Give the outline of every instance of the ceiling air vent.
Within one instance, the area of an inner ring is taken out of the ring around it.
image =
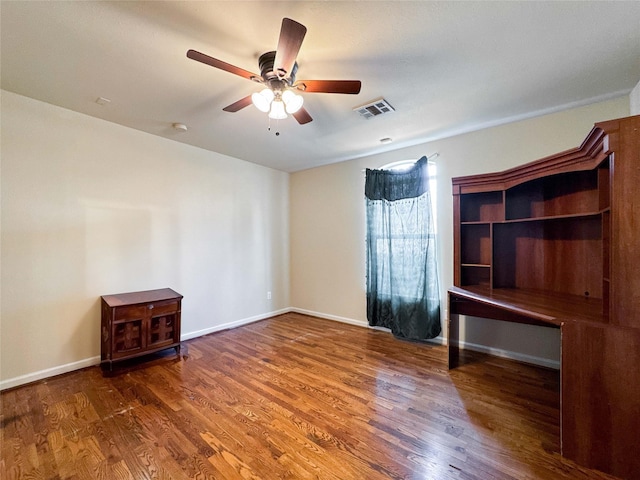
[[[368,119],[377,116],[384,114],[390,113],[394,111],[394,109],[383,97],[370,103],[354,108],[353,110],[360,114],[363,117]]]

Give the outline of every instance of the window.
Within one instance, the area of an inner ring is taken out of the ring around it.
[[[435,234],[431,191],[435,186],[434,164],[429,165],[428,158],[424,157],[416,162],[397,162],[379,170],[367,170],[365,189],[367,209],[367,314],[370,325],[389,328],[396,336],[418,340],[436,337],[441,332],[439,309],[439,292],[436,263]]]

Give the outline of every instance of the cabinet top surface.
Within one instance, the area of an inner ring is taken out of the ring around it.
[[[162,289],[150,290],[146,291],[122,293],[118,294],[106,295],[101,296],[102,300],[110,307],[115,307],[127,305],[138,304],[161,301],[163,300],[182,299],[182,295],[169,288],[164,288]]]

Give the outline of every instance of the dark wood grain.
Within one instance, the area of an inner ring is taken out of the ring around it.
[[[453,287],[449,290],[450,295],[457,299],[466,300],[479,305],[494,309],[490,314],[488,310],[482,315],[471,313],[467,309],[456,312],[466,315],[473,315],[488,318],[497,318],[489,315],[499,315],[500,311],[508,312],[504,319],[519,316],[525,317],[531,321],[520,321],[520,323],[530,323],[544,326],[559,327],[563,322],[572,321],[577,321],[600,324],[606,323],[600,313],[601,303],[600,299],[561,293],[538,290],[503,288],[490,288],[483,286],[472,286],[463,288]]]
[[[180,354],[181,310],[181,301],[183,296],[169,288],[153,290],[101,296],[101,364],[105,372],[112,372],[114,363],[168,348],[175,348],[177,354]]]
[[[303,125],[308,123],[312,121],[313,119],[307,110],[303,107],[302,106],[299,110],[292,114],[292,115],[296,120],[299,124]]]
[[[294,85],[295,88],[307,93],[325,93],[348,94],[358,94],[361,89],[361,81],[357,80],[299,80]]]
[[[570,407],[562,419],[562,434],[576,441],[563,443],[563,454],[584,464],[606,471],[614,471],[622,478],[639,479],[640,464],[640,405],[640,329],[570,322],[563,326],[562,364],[562,400]]]
[[[387,333],[296,314],[286,315],[188,341],[180,359],[159,353],[152,361],[130,366],[120,376],[103,378],[97,366],[2,392],[0,477],[4,479],[275,479],[279,478],[364,479],[606,479],[614,478],[579,466],[559,456],[559,375],[556,371],[466,352],[465,365],[448,372],[446,347],[401,341]]]
[[[305,26],[289,18],[283,18],[274,63],[274,70],[280,78],[289,78],[295,74],[294,65],[307,30]]]
[[[211,66],[245,78],[250,80],[259,79],[260,76],[241,68],[235,66],[197,51],[191,49],[187,51],[187,57],[191,59]]]
[[[550,219],[539,221],[498,224],[494,226],[494,249],[495,253],[493,258],[494,286],[500,288],[517,288],[545,290],[573,295],[580,295],[602,299],[602,276],[603,260],[602,219],[600,215],[586,217]],[[475,234],[476,245],[491,251],[491,245],[485,247],[486,238]],[[470,238],[467,243],[473,244]]]
[[[613,173],[611,188],[611,270],[610,313],[613,324],[636,328],[640,328],[640,275],[638,269],[640,262],[640,114],[626,121],[620,120],[599,124],[603,128],[612,130],[607,146],[611,150],[616,152],[614,158],[612,167]],[[622,248],[615,248],[618,244]]]
[[[115,307],[140,304],[145,304],[151,302],[155,302],[167,300],[174,300],[183,299],[182,295],[169,288],[163,288],[152,290],[105,295],[101,297],[107,306],[115,308]]]
[[[502,191],[492,191],[494,192],[474,193],[465,195],[460,198],[460,222],[480,222],[501,221],[505,219],[504,201],[503,198],[504,195]]]
[[[252,104],[252,95],[249,95],[223,108],[223,111],[234,113]]]
[[[581,170],[588,170],[596,168],[607,159],[611,145],[607,144],[607,132],[619,128],[617,121],[597,123],[579,147],[568,150],[519,166],[500,172],[461,177],[456,177],[452,179],[454,194],[493,192],[497,190],[505,190],[518,186],[525,182],[534,181],[543,177]],[[637,123],[640,119],[640,115],[626,119],[627,123]]]
[[[449,364],[451,368],[461,363],[459,347],[460,315],[465,315],[561,328],[561,372],[562,452],[566,457],[626,478],[640,478],[640,419],[640,277],[638,270],[640,259],[640,115],[597,123],[579,147],[501,172],[452,179],[454,214],[454,287],[449,292]],[[505,217],[497,218],[499,199],[503,200]]]
[[[468,224],[461,226],[461,242],[462,264],[471,264],[490,265],[492,261],[492,244],[490,230],[490,224],[486,223]]]

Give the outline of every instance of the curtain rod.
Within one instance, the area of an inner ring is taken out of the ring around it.
[[[407,162],[408,162],[408,160],[404,160],[402,161],[394,162],[389,164],[388,163],[384,169],[388,169],[391,168],[397,164],[401,164]],[[439,152],[437,152],[427,156],[426,155],[427,161],[430,161],[438,157],[439,157]],[[361,170],[361,172],[365,173],[367,169],[366,168]]]

